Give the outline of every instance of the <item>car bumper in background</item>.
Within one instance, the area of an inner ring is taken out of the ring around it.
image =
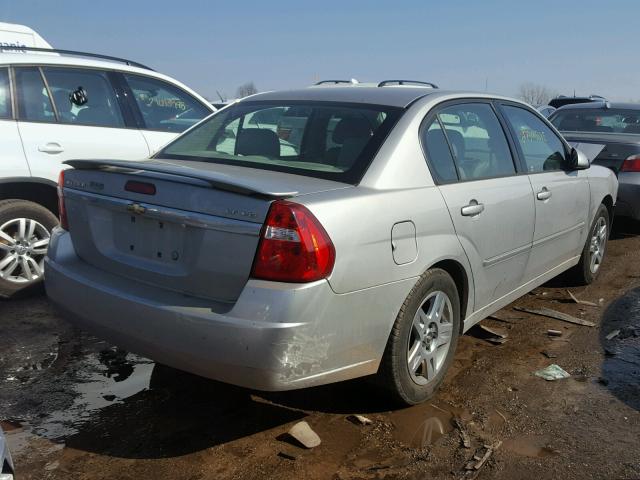
[[[124,348],[170,366],[224,382],[261,390],[288,390],[343,380],[376,372],[395,316],[415,278],[347,294],[335,294],[325,280],[307,284],[292,284],[250,280],[234,305],[218,304],[146,285],[99,270],[77,257],[68,232],[56,228],[52,236],[45,268],[46,287],[49,297],[72,321]]]
[[[636,220],[640,220],[640,172],[620,172],[618,176],[619,186],[616,208],[616,215],[619,216],[630,217]]]

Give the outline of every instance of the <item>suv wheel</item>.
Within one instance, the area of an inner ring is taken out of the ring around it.
[[[460,303],[457,289],[454,280],[442,269],[433,269],[425,273],[414,287],[402,306],[391,332],[379,371],[379,378],[391,392],[395,400],[403,404],[411,405],[420,403],[432,397],[442,381],[454,357],[460,330]]]
[[[22,200],[2,200],[0,204],[0,296],[8,298],[28,289],[42,281],[44,260],[49,242],[51,230],[58,224],[57,218],[47,209],[33,202]]]

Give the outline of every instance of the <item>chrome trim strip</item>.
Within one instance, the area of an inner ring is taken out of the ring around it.
[[[585,221],[566,229],[535,241],[531,244],[528,244],[490,258],[483,260],[483,267],[489,267],[506,260],[510,259],[546,242],[557,238],[561,236],[582,228],[585,226]]]
[[[584,228],[586,222],[580,222],[580,223],[559,232],[557,232],[546,237],[544,237],[533,242],[533,247],[535,247],[546,242],[557,238],[561,236],[572,232],[579,229]]]
[[[73,189],[66,187],[63,192],[66,198],[77,200],[100,206],[112,210],[130,215],[138,216],[199,228],[252,236],[259,236],[262,225],[258,223],[248,222],[222,217],[175,209],[129,200],[105,196]],[[132,213],[130,209],[131,204],[139,207],[138,211],[143,213]]]
[[[483,267],[489,267],[501,262],[512,258],[528,251],[531,249],[531,243],[526,245],[522,246],[515,249],[484,260],[483,261]]]

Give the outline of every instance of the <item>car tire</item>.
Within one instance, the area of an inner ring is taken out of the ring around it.
[[[442,382],[455,354],[460,331],[460,302],[456,284],[448,273],[441,269],[433,269],[426,272],[415,285],[402,306],[391,331],[376,379],[387,390],[396,404],[413,405],[421,403],[433,396]]]
[[[51,231],[58,223],[56,216],[46,208],[34,202],[10,199],[0,201],[0,298],[10,298],[22,293],[26,293],[41,283],[43,279],[43,262]]]
[[[608,210],[604,204],[600,204],[591,227],[581,254],[579,263],[574,267],[573,276],[578,283],[585,285],[592,283],[600,272],[605,253],[610,230],[610,220]]]

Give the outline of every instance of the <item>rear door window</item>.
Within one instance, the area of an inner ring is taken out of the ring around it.
[[[183,90],[165,81],[139,75],[129,74],[123,74],[132,92],[137,106],[141,114],[146,129],[168,132],[182,132],[213,112],[198,100]]]
[[[0,68],[0,118],[11,118],[12,114],[11,101],[11,97],[9,77],[7,68]]]
[[[455,104],[442,109],[437,116],[442,127],[455,161],[460,180],[475,180],[513,175],[516,171],[507,139],[500,123],[492,107],[485,103]]]
[[[18,115],[19,119],[25,121],[48,122],[55,122],[56,118],[49,95],[39,68],[35,67],[20,67],[15,69],[16,87],[17,93]]]
[[[564,144],[556,134],[539,118],[534,114],[522,108],[503,104],[502,109],[513,130],[524,159],[528,173],[537,173],[545,171],[562,170],[566,165]]]
[[[434,175],[439,183],[446,183],[458,180],[458,176],[451,151],[443,130],[437,116],[423,132],[422,139],[431,168]]]
[[[68,124],[123,128],[125,126],[115,92],[105,72],[99,70],[66,68],[44,67],[43,72],[56,108],[57,117],[59,122]]]

